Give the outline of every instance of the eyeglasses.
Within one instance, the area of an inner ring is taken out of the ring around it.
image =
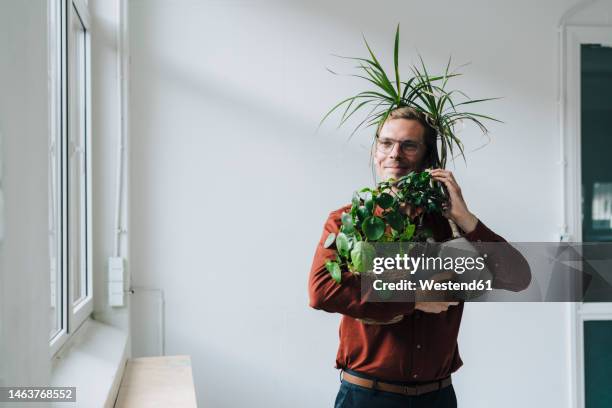
[[[418,151],[419,147],[423,143],[414,141],[406,140],[408,141],[397,141],[390,139],[382,139],[378,138],[376,146],[378,151],[382,153],[387,154],[392,151],[396,144],[399,144],[401,152],[404,154],[413,154]]]

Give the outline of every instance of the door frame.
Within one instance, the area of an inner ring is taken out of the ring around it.
[[[600,44],[612,46],[612,26],[591,26],[563,25],[560,31],[561,45],[561,75],[560,114],[561,155],[563,178],[564,223],[560,237],[561,241],[582,242],[581,163],[581,44]],[[583,322],[593,320],[612,320],[612,302],[591,303],[571,302],[567,304],[569,310],[570,354],[570,396],[571,406],[575,408],[585,408],[584,335]]]

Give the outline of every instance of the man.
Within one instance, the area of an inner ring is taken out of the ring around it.
[[[332,248],[324,248],[323,244],[329,233],[337,233],[341,224],[340,215],[350,209],[349,205],[332,212],[329,216],[315,254],[309,278],[310,307],[343,314],[340,326],[340,341],[335,367],[342,370],[342,382],[335,403],[335,407],[376,407],[450,408],[458,406],[450,377],[462,364],[457,345],[457,338],[463,310],[463,302],[432,302],[370,303],[362,300],[360,278],[348,271],[342,271],[341,285],[336,283],[325,268],[326,260],[335,258],[337,252]],[[412,171],[422,171],[437,161],[436,132],[421,114],[411,108],[403,107],[393,110],[377,134],[374,157],[375,169],[380,179],[398,178]],[[432,229],[436,241],[443,241],[450,238],[452,234],[447,218],[455,222],[462,231],[465,238],[471,241],[500,242],[506,241],[490,230],[468,210],[460,188],[451,172],[443,169],[432,169],[431,177],[444,184],[448,192],[449,202],[444,208],[444,216],[425,216],[425,226]],[[527,287],[531,278],[528,264],[517,251],[510,249],[502,262],[489,267],[494,275],[493,287],[518,291]],[[382,325],[366,324],[358,319],[373,319],[379,321],[389,321],[398,315],[405,315],[398,323]]]

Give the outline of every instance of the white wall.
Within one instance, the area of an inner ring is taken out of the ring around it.
[[[347,202],[353,190],[372,182],[367,156],[372,131],[358,134],[347,144],[348,129],[336,131],[331,124],[314,134],[321,115],[335,102],[359,88],[355,81],[330,75],[325,66],[346,72],[352,67],[329,54],[364,55],[360,32],[365,33],[372,46],[389,62],[395,25],[401,22],[403,63],[414,62],[417,49],[430,66],[442,69],[450,53],[457,63],[472,62],[456,85],[473,97],[504,96],[480,109],[506,123],[490,125],[493,141],[489,146],[468,156],[468,168],[459,162],[455,170],[471,210],[497,232],[512,241],[551,241],[558,237],[562,216],[557,113],[557,24],[563,12],[576,2],[572,0],[513,1],[487,0],[418,2],[388,1],[384,6],[367,1],[192,1],[130,0],[131,97],[130,236],[131,267],[134,284],[164,289],[166,304],[166,354],[191,354],[199,404],[217,407],[262,406],[331,406],[338,386],[338,373],[333,369],[339,317],[307,309],[306,281],[314,249],[327,214]],[[467,305],[459,343],[465,365],[454,378],[462,407],[569,407],[569,365],[568,310],[564,304]],[[144,331],[134,330],[135,355],[154,349]],[[464,133],[469,151],[483,142],[470,129]],[[156,322],[156,312],[143,312],[137,320]]]
[[[48,319],[49,297],[48,217],[47,192],[48,149],[47,80],[47,21],[45,0],[0,1],[0,132],[3,138],[2,183],[4,203],[5,238],[0,244],[0,386],[13,385],[46,385],[49,378],[50,366],[48,341],[50,326]]]

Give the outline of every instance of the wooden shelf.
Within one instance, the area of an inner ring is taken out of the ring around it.
[[[197,407],[191,367],[191,361],[189,356],[165,356],[163,357],[149,357],[129,359],[126,366],[115,405],[115,408],[132,408],[145,407],[149,408],[160,407],[187,408]]]

